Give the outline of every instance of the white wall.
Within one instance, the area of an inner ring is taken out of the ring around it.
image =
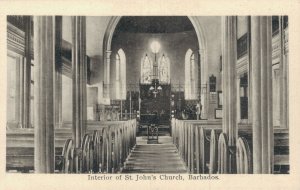
[[[67,77],[63,75],[62,76],[62,121],[71,121],[72,119],[72,84],[72,79]]]

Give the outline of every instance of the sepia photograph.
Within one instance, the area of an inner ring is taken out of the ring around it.
[[[7,15],[7,111],[6,136],[6,173],[78,173],[101,174],[113,173],[232,174],[290,174],[289,154],[288,95],[289,36],[289,18],[285,15],[263,16],[59,16]]]
[[[119,1],[69,0],[44,0],[12,1],[2,0],[0,4],[0,55],[2,67],[0,78],[0,127],[0,189],[7,190],[59,190],[117,190],[174,190],[220,190],[232,189],[255,190],[298,190],[300,186],[299,94],[300,48],[300,2],[296,0],[285,1],[275,0],[271,3],[267,0],[240,1],[230,0],[217,1],[195,0],[180,1],[140,0]]]

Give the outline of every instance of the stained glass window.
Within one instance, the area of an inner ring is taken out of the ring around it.
[[[142,58],[141,71],[141,83],[144,84],[151,84],[151,82],[153,74],[153,64],[151,60],[149,58],[147,54],[146,53],[145,57]]]
[[[170,63],[169,58],[164,55],[159,59],[158,69],[159,71],[159,82],[165,84],[169,84],[170,82]]]

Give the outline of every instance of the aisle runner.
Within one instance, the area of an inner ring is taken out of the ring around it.
[[[181,160],[176,147],[172,142],[172,138],[169,136],[160,136],[158,144],[147,144],[147,137],[137,137],[137,144],[136,146],[127,160],[124,168],[123,173],[187,173],[187,171],[183,161]]]

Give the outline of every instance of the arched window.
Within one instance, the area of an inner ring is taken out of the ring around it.
[[[190,68],[191,84],[191,96],[194,97],[196,92],[195,87],[195,81],[196,83],[195,76],[195,57],[194,53],[193,53],[190,58]]]
[[[126,98],[126,59],[124,51],[121,49],[117,52],[116,57],[116,86],[115,84],[116,92],[116,99],[123,100],[127,99]]]
[[[192,50],[190,49],[188,49],[185,56],[185,99],[191,100],[192,99],[197,99],[196,84],[196,73],[195,60],[195,56]]]
[[[142,58],[141,65],[141,83],[144,84],[151,84],[151,80],[153,75],[153,64],[151,60],[149,58],[147,54],[146,53],[145,57]]]
[[[160,83],[167,84],[171,83],[170,82],[170,62],[168,57],[167,57],[163,54],[161,58],[159,59],[158,63],[159,79]]]

